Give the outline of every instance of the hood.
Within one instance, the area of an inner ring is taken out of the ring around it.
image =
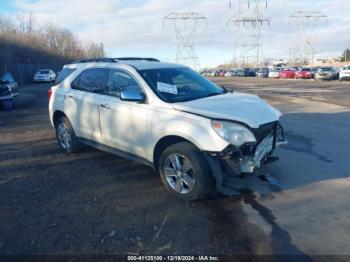
[[[208,118],[217,119],[236,121],[243,123],[253,128],[259,128],[263,124],[278,121],[282,114],[277,110],[258,97],[258,96],[240,93],[230,93],[197,100],[173,104],[174,109],[190,113],[201,115]]]

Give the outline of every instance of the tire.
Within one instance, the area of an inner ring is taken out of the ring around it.
[[[55,124],[56,136],[57,141],[59,145],[64,152],[68,154],[75,153],[80,151],[82,147],[79,143],[72,126],[69,121],[66,117],[62,117],[57,120]]]
[[[158,162],[158,168],[163,185],[170,193],[183,200],[195,200],[203,198],[206,194],[210,192],[211,183],[211,170],[206,160],[201,152],[192,144],[188,142],[181,142],[168,146],[162,153]]]

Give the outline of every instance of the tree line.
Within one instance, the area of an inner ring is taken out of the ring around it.
[[[51,22],[43,26],[37,26],[32,15],[23,15],[17,15],[15,19],[11,19],[0,15],[0,64],[19,63],[47,63],[58,64],[67,62],[78,58],[99,57],[105,57],[104,44],[91,42],[87,43],[83,43],[68,29],[59,27]]]

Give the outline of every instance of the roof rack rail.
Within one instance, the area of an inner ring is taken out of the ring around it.
[[[160,62],[160,60],[153,58],[149,58],[133,57],[122,57],[120,58],[115,58],[115,60],[126,61],[145,61],[156,62]]]
[[[79,59],[72,62],[73,63],[84,63],[101,62],[110,63],[114,63],[119,62],[114,58],[90,58],[86,59]]]

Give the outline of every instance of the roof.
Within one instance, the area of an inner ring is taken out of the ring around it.
[[[84,65],[89,66],[94,65],[107,66],[112,64],[115,65],[117,64],[122,65],[128,65],[133,67],[139,70],[155,69],[162,68],[173,68],[186,67],[178,64],[161,62],[159,60],[152,58],[137,58],[131,57],[129,58],[107,58],[87,59],[77,60],[72,62],[69,66],[69,67],[73,66]]]
[[[123,63],[134,67],[138,70],[156,69],[163,68],[174,68],[185,67],[185,66],[177,64],[172,63],[158,62],[140,61],[124,61],[120,63]]]

